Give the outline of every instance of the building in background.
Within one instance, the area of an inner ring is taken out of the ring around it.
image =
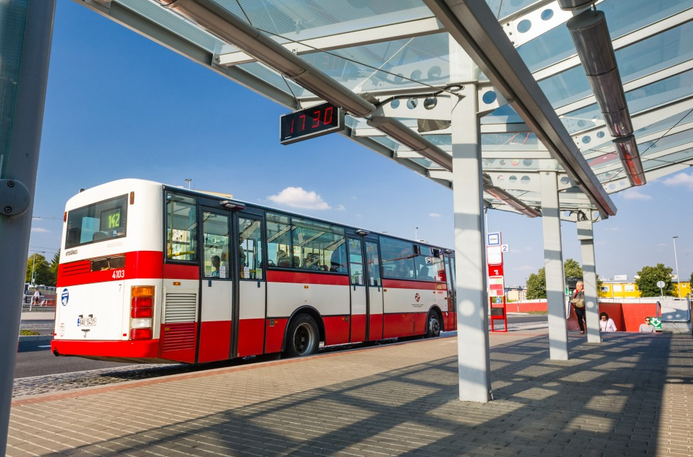
[[[600,298],[640,298],[641,294],[637,287],[635,281],[628,281],[627,275],[616,275],[613,280],[601,280],[599,295]],[[691,293],[690,281],[684,281],[678,282],[677,278],[673,278],[674,290],[674,296],[683,298]]]

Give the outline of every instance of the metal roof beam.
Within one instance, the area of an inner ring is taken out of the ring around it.
[[[587,195],[600,212],[606,215],[616,215],[616,207],[593,173],[538,85],[485,2],[469,0],[423,0],[460,45],[472,58],[497,89],[506,99],[552,154],[569,175]]]

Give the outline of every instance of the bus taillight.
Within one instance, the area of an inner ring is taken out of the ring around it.
[[[153,334],[152,328],[153,326],[153,310],[155,290],[154,286],[134,286],[131,290],[131,301],[130,340],[152,339]]]

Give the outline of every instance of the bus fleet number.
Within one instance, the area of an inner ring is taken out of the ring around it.
[[[112,278],[115,279],[120,279],[125,278],[125,270],[123,269],[119,270],[115,270],[112,274]]]

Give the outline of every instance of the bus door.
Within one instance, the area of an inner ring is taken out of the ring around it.
[[[368,328],[368,305],[367,292],[364,277],[364,261],[363,242],[362,238],[349,237],[347,240],[348,250],[348,263],[350,292],[351,314],[350,337],[350,342],[359,342],[367,340]]]
[[[234,323],[233,327],[234,345],[231,352],[234,357],[262,354],[264,350],[266,306],[266,283],[264,245],[263,237],[265,233],[264,224],[262,217],[243,213],[235,213],[234,218],[234,234],[236,242],[232,244],[233,258],[235,262],[233,273],[237,286],[238,294],[234,299]]]
[[[350,341],[354,342],[361,341],[369,341],[382,339],[383,327],[383,292],[381,279],[379,247],[376,239],[360,238],[350,238],[348,240],[348,247],[351,305],[351,334]]]
[[[365,240],[366,270],[366,284],[368,300],[368,306],[367,310],[368,318],[368,340],[372,341],[383,339],[383,327],[384,323],[383,308],[384,299],[381,274],[379,245],[377,239],[367,239]]]
[[[201,363],[220,360],[229,359],[232,340],[232,311],[234,284],[231,273],[233,267],[230,254],[231,213],[203,207],[201,211],[202,223],[202,235],[203,257],[201,264],[199,345],[197,361]]]
[[[444,264],[445,268],[447,295],[448,309],[449,315],[448,326],[446,326],[445,330],[453,330],[457,328],[457,314],[456,291],[455,283],[456,279],[455,274],[455,270],[454,257],[450,254],[445,254],[445,262]]]

